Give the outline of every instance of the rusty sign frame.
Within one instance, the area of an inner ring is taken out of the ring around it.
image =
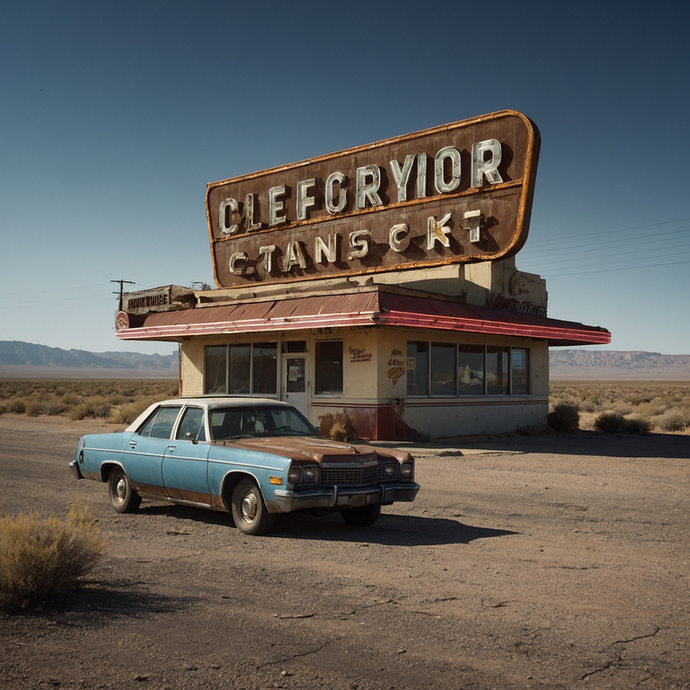
[[[256,283],[279,283],[501,259],[514,255],[525,243],[529,225],[540,142],[539,131],[534,123],[518,111],[505,110],[266,170],[207,184],[206,209],[214,275],[218,287],[244,287]]]

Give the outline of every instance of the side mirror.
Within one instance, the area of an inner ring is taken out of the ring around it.
[[[198,438],[197,434],[191,432],[187,432],[186,435],[187,440],[191,441],[194,445],[198,443]]]

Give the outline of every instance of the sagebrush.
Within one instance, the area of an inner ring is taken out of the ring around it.
[[[89,506],[77,501],[72,503],[65,521],[52,517],[41,520],[38,514],[0,517],[0,608],[10,611],[28,607],[60,592],[74,587],[99,561],[107,548],[107,540],[102,534]]]

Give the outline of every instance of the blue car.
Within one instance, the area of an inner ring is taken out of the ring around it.
[[[107,483],[111,505],[119,513],[135,512],[143,498],[230,512],[239,531],[249,535],[263,534],[270,530],[277,514],[301,511],[323,514],[339,512],[349,526],[371,526],[378,518],[382,505],[414,500],[420,487],[414,480],[414,459],[406,452],[326,439],[292,406],[274,399],[226,398],[174,399],[152,405],[123,432],[82,436],[70,466],[77,479],[91,479]]]

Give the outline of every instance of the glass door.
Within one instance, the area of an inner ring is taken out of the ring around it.
[[[284,400],[290,403],[307,418],[307,392],[308,386],[307,382],[308,360],[307,355],[301,354],[289,354],[283,356],[283,371],[284,380],[283,384]]]

